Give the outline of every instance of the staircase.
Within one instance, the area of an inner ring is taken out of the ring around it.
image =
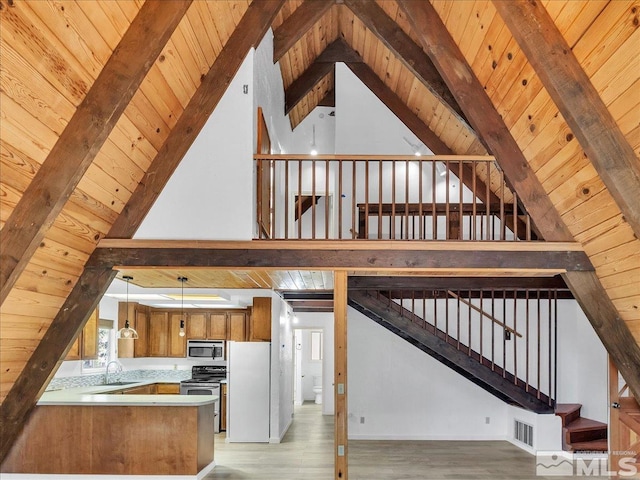
[[[581,404],[556,404],[555,414],[561,418],[562,422],[562,442],[563,450],[571,452],[608,452],[608,429],[606,424],[601,422],[581,417]]]
[[[516,405],[536,413],[553,413],[553,400],[527,383],[501,367],[497,363],[462,343],[447,332],[441,330],[378,292],[371,292],[354,290],[349,293],[349,305],[374,321],[407,341],[495,396],[509,404]]]

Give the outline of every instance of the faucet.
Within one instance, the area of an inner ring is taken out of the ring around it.
[[[114,373],[117,373],[122,372],[122,367],[119,363],[118,361],[114,360],[109,362],[108,361],[105,372],[105,384],[109,384],[109,369],[112,364],[116,364],[116,369]]]

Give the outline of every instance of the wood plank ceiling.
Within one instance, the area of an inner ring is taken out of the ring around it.
[[[43,223],[32,254],[16,259],[2,255],[3,302],[0,308],[0,399],[6,398],[60,310],[84,288],[83,269],[101,238],[131,236],[152,202],[200,127],[196,117],[206,117],[201,84],[211,82],[221,96],[247,50],[270,24],[276,33],[305,2],[298,0],[276,1],[218,0],[192,2],[156,58],[151,58],[148,71],[102,145],[98,146],[93,160],[66,197],[52,199],[61,209]],[[570,235],[584,247],[616,312],[640,342],[640,247],[636,217],[638,206],[619,198],[638,199],[640,184],[628,181],[622,194],[609,189],[579,142],[580,136],[572,130],[533,66],[490,0],[430,0],[433,7],[510,134]],[[13,212],[78,111],[89,108],[85,102],[107,64],[146,3],[141,0],[95,1],[49,0],[0,0],[0,225],[2,234],[20,231],[20,224],[12,224]],[[487,141],[477,136],[467,120],[418,79],[416,65],[398,56],[397,47],[354,11],[370,2],[395,24],[395,37],[407,37],[422,51],[423,36],[417,34],[403,7],[393,0],[367,2],[343,0],[318,13],[319,17],[279,59],[285,89],[289,89],[332,42],[341,38],[411,114],[429,128],[444,148],[456,154],[487,154]],[[640,5],[637,0],[541,1],[589,81],[635,157],[620,171],[634,179],[640,167]],[[331,69],[288,113],[293,128],[319,104],[331,101],[335,78]],[[161,159],[168,161],[159,180],[147,175]],[[21,261],[24,265],[11,280],[7,268]],[[20,418],[20,412],[3,413],[2,420]],[[217,67],[218,84],[207,76]],[[96,271],[95,278],[110,279]],[[486,172],[476,172],[486,182]],[[176,151],[170,162],[164,157]],[[43,196],[55,189],[43,189]],[[101,291],[95,285],[87,291]],[[326,287],[331,282],[317,280]]]

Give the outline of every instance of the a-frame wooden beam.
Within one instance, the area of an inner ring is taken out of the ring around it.
[[[623,134],[569,46],[542,3],[523,0],[501,1],[493,0],[493,4],[503,19],[565,119],[637,237],[640,238],[640,165],[631,146]]]
[[[572,241],[572,235],[548,197],[515,141],[435,10],[429,2],[420,2],[409,0],[398,0],[399,7],[407,17],[422,46],[461,105],[478,134],[483,138],[498,161],[512,187],[517,193],[545,240],[550,241]],[[636,397],[640,398],[640,348],[606,293],[595,272],[566,272],[563,277],[577,300],[584,308],[584,312]]]
[[[375,1],[365,0],[344,0],[344,3],[356,16],[415,76],[427,88],[450,110],[458,116],[461,121],[468,124],[464,112],[447,84],[443,80],[434,63],[424,52],[384,11]]]
[[[347,271],[334,271],[334,384],[335,408],[334,431],[334,479],[348,480],[348,384],[347,351],[348,339],[347,332],[348,278]]]
[[[195,93],[148,169],[143,179],[134,192],[110,230],[106,238],[128,238],[132,237],[178,165],[198,135],[233,79],[250,49],[258,45],[284,2],[284,0],[262,0],[258,2],[252,2]]]
[[[285,115],[289,113],[321,80],[334,70],[335,63],[331,62],[322,62],[317,60],[304,71],[302,75],[295,80],[285,91]]]
[[[181,117],[156,156],[142,182],[133,194],[122,213],[109,231],[108,237],[129,238],[134,234],[174,170],[216,106],[251,47],[257,45],[265,34],[285,0],[262,0],[251,4],[186,108]],[[85,267],[81,276],[13,386],[0,406],[0,429],[2,433],[0,447],[0,464],[20,433],[48,380],[54,374],[73,340],[82,327],[115,276],[110,265],[92,261],[94,254],[87,263],[96,263],[96,267]]]
[[[299,41],[327,11],[336,3],[332,0],[306,0],[274,31],[274,47],[273,62],[275,63],[279,61],[293,45]]]
[[[151,67],[189,7],[193,0],[178,0],[173,2],[155,1],[145,2],[95,81],[5,223],[0,241],[0,305],[4,301],[45,235],[113,129]],[[11,15],[11,9],[6,9],[4,15]]]

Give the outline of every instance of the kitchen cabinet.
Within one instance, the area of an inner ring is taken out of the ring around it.
[[[186,321],[186,337],[189,339],[207,339],[207,334],[208,326],[209,322],[207,313],[190,313]]]
[[[271,341],[271,315],[272,299],[269,297],[253,297],[253,306],[250,318],[250,341]]]
[[[123,340],[127,342],[133,342],[133,349],[128,346],[123,345],[121,338],[118,342],[118,358],[137,357],[148,357],[148,351],[149,309],[149,307],[133,302],[129,302],[127,311],[127,303],[121,302],[118,307],[118,330],[124,328],[125,322],[128,318],[131,327],[137,331],[139,338],[135,340]]]
[[[168,356],[169,346],[169,340],[168,336],[169,328],[169,314],[165,311],[157,311],[151,310],[149,318],[149,333],[148,331],[149,347],[148,356],[153,357],[164,357]]]
[[[96,359],[98,355],[98,327],[99,311],[97,307],[91,314],[82,330],[78,335],[74,341],[64,360],[85,360]]]
[[[220,410],[220,431],[226,431],[227,421],[226,423],[227,415],[227,383],[223,383],[221,386]]]
[[[248,315],[246,310],[214,310],[216,311],[192,313],[191,312],[186,322],[186,339],[193,339],[225,340],[248,341],[248,330],[247,323]]]
[[[223,340],[227,339],[227,313],[225,312],[210,313],[210,319],[208,335],[209,339]]]
[[[247,341],[247,328],[246,324],[247,320],[247,314],[244,312],[231,312],[228,316],[228,334],[227,339],[233,341]]]
[[[156,394],[180,394],[180,384],[176,383],[157,383],[156,386]]]
[[[125,394],[144,394],[142,395],[151,394],[156,394],[156,387],[155,383],[150,385],[145,385],[131,388],[123,390],[122,393]]]
[[[186,336],[180,336],[180,324],[184,319],[183,313],[170,313],[169,316],[168,345],[168,357],[180,357],[184,358],[186,355]],[[186,329],[186,321],[185,323],[185,331]]]

